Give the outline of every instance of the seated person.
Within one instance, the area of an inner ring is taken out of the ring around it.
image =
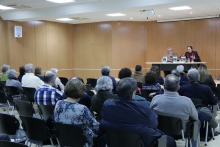
[[[172,74],[176,76],[180,79],[180,86],[187,85],[190,83],[187,81],[185,81],[181,80],[181,75],[177,69],[175,69],[171,71],[171,75]]]
[[[144,143],[144,146],[147,147],[151,146],[155,141],[163,135],[162,131],[157,130],[157,116],[150,108],[147,104],[139,101],[134,100],[134,96],[136,91],[137,85],[136,81],[132,78],[129,77],[125,78],[119,80],[117,87],[117,91],[118,99],[109,99],[104,102],[102,110],[102,118],[100,124],[100,128],[103,132],[106,129],[111,129],[123,131],[128,131],[135,132],[141,135],[141,137]],[[174,140],[172,140],[173,145],[172,145],[168,147],[175,146],[176,146]],[[170,143],[169,140],[168,143]]]
[[[156,82],[158,81],[157,80],[156,73],[152,71],[150,71],[146,73],[145,77],[145,81],[142,86],[142,89],[145,90],[150,90],[161,91],[163,90],[160,84]]]
[[[167,56],[166,54],[167,58],[168,63],[169,62],[173,62],[173,58],[174,56],[178,57],[178,55],[177,54],[173,52],[173,49],[169,47],[167,50]]]
[[[24,66],[21,66],[19,69],[19,74],[18,78],[17,78],[20,83],[24,74],[25,76],[25,70]]]
[[[200,76],[200,83],[203,84],[204,84],[210,87],[216,87],[216,85],[213,79],[211,73],[210,75],[205,64],[201,64],[198,68],[198,69]]]
[[[92,98],[92,105],[91,110],[96,112],[97,114],[97,115],[96,119],[100,121],[102,108],[103,103],[108,99],[113,99],[117,97],[117,95],[112,93],[112,87],[113,89],[112,80],[107,76],[102,76],[97,80],[97,84],[95,88],[95,89],[97,93]]]
[[[157,84],[158,82],[161,86],[162,85],[164,84],[164,80],[160,75],[158,66],[155,66],[155,65],[151,67],[150,71],[154,71],[156,73],[157,77]]]
[[[90,147],[92,147],[93,143],[93,138],[97,136],[97,132],[99,131],[99,124],[95,119],[89,109],[85,106],[78,103],[78,102],[85,92],[85,86],[79,78],[75,77],[75,78],[70,79],[67,83],[64,90],[65,94],[68,98],[64,100],[59,100],[56,104],[54,112],[54,118],[55,122],[57,122],[65,124],[71,124],[79,126],[83,129],[84,134],[87,139],[89,146]]]
[[[104,66],[101,71],[103,77],[104,76],[109,76],[107,77],[111,78],[113,85],[113,90],[112,88],[113,93],[116,93],[116,85],[117,87],[116,81],[114,77],[110,76],[110,67],[108,66]]]
[[[0,77],[0,81],[7,81],[8,78],[7,73],[7,72],[10,68],[10,66],[5,64],[3,65],[2,65],[1,69],[2,71],[2,75]]]
[[[57,77],[58,73],[58,69],[54,68],[53,68],[50,70],[56,74],[56,78],[55,83],[57,89],[58,85],[59,87],[62,92],[64,92],[64,86],[61,81],[59,77]]]
[[[216,105],[218,101],[217,100],[214,96],[212,92],[212,91],[209,86],[205,85],[199,83],[200,77],[199,73],[197,69],[190,69],[187,74],[189,79],[190,84],[188,85],[182,86],[178,91],[178,93],[182,96],[186,96],[190,98],[195,98],[200,99],[202,100],[202,104],[208,108],[207,106],[210,105]],[[213,117],[209,123],[209,124],[211,127],[216,128],[218,125],[214,118]],[[212,117],[211,110],[210,110],[205,112],[208,114],[210,114]]]
[[[155,96],[151,102],[150,106],[158,115],[162,115],[180,118],[184,123],[184,129],[186,125],[186,123],[190,120],[198,120],[198,113],[194,105],[191,100],[187,97],[183,96],[180,96],[177,91],[179,89],[180,85],[179,86],[180,81],[178,77],[172,74],[170,74],[166,76],[164,86],[164,94]],[[196,146],[196,141],[193,146],[197,147]]]
[[[43,77],[44,78],[41,74],[42,74],[41,67],[35,67],[35,74],[34,72],[35,76],[39,77],[42,81],[44,81]]]
[[[7,72],[7,76],[8,78],[6,82],[5,86],[10,86],[17,87],[22,94],[23,90],[21,83],[17,80],[16,79],[16,71],[13,69],[9,69]]]
[[[26,72],[24,76],[23,75],[22,80],[21,84],[22,82],[22,87],[34,88],[37,89],[41,87],[44,83],[42,80],[34,75],[34,68],[33,64],[27,64],[23,67],[25,67],[25,72]]]
[[[176,67],[176,71],[177,69],[181,76],[180,79],[180,86],[182,86],[181,83],[183,83],[184,85],[188,85],[189,83],[188,77],[186,75],[185,77],[184,70],[184,66],[183,65],[179,65]],[[186,84],[184,84],[184,83],[185,83]]]
[[[119,71],[118,78],[121,79],[128,77],[131,77],[132,73],[132,71],[128,68],[123,68]],[[141,92],[139,90],[138,92],[138,87],[136,92],[138,93],[135,94],[135,98],[134,99],[138,101],[146,101],[149,105],[149,103],[148,100],[147,102],[145,98],[139,95],[136,94]]]
[[[55,84],[56,74],[51,71],[47,71],[44,76],[44,83],[40,88],[36,90],[34,97],[35,101],[38,105],[55,105],[57,101],[62,99],[62,97],[63,93],[57,89],[53,87],[55,86]]]
[[[135,71],[132,75],[131,77],[135,79],[136,81],[140,83],[144,83],[144,76],[142,72],[142,66],[140,65],[136,65],[135,70]]]
[[[187,46],[187,52],[185,52],[186,60],[192,62],[192,61],[197,62],[201,62],[201,60],[197,52],[193,50],[193,47],[191,46]]]

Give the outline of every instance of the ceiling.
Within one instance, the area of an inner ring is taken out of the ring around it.
[[[58,18],[73,18],[76,20],[69,21],[63,23],[68,23],[75,24],[96,22],[109,21],[153,21],[160,20],[183,19],[188,19],[198,17],[216,16],[220,14],[220,0],[77,0],[74,2],[63,4],[52,3],[45,0],[0,0],[0,5],[8,6],[12,6],[18,9],[8,10],[0,10],[0,15],[3,20],[25,21],[40,20],[46,20],[48,21],[61,22],[56,20]],[[173,11],[168,8],[178,6],[188,6],[193,9],[187,10],[177,11]],[[123,13],[127,16],[115,17],[110,17],[105,15],[111,13]],[[152,10],[150,9],[154,9],[155,15],[154,15],[147,10]],[[148,11],[140,12],[140,10],[146,10]]]

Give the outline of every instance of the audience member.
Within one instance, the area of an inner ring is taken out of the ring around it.
[[[172,74],[176,76],[180,79],[180,86],[187,85],[190,83],[187,81],[181,80],[181,75],[177,69],[175,69],[171,71],[171,75]]]
[[[136,81],[140,83],[144,83],[144,76],[142,72],[142,66],[140,65],[136,65],[135,70],[135,71],[132,75],[131,77],[135,79]]]
[[[24,66],[22,66],[19,68],[19,72],[18,81],[21,82],[22,82],[22,78],[24,74],[25,76],[25,70]]]
[[[8,78],[7,73],[7,72],[10,68],[10,66],[5,64],[3,66],[2,64],[1,71],[2,69],[2,74],[0,78],[1,81],[7,81]]]
[[[93,137],[94,137],[98,136],[96,134],[99,130],[99,124],[95,119],[89,109],[85,106],[78,103],[79,100],[85,92],[85,86],[80,79],[76,78],[71,78],[67,83],[64,90],[67,97],[67,99],[58,101],[56,104],[54,112],[54,116],[55,122],[59,122],[65,124],[71,124],[79,126],[83,129],[84,134],[87,139],[89,146],[92,147],[93,143]]]
[[[34,68],[33,64],[27,64],[24,66],[25,68],[26,73],[25,74],[22,78],[22,87],[28,87],[37,89],[41,87],[44,83],[42,80],[34,75]]]
[[[187,74],[189,79],[190,84],[185,86],[180,87],[179,91],[178,91],[180,95],[189,97],[190,98],[196,98],[201,100],[203,105],[205,106],[212,105],[216,105],[218,101],[217,100],[214,96],[212,92],[212,91],[209,86],[205,85],[199,83],[200,79],[200,77],[199,73],[197,69],[190,69]],[[210,124],[211,127],[216,128],[218,124],[216,123],[215,118],[212,118],[209,124]],[[209,115],[212,116],[212,113],[210,109],[207,108],[209,107],[203,107],[208,109],[201,109],[206,111],[204,112]],[[197,109],[198,111],[198,108]]]
[[[55,105],[57,101],[62,99],[62,97],[63,93],[57,89],[55,87],[54,89],[56,76],[52,71],[47,71],[44,76],[44,83],[40,88],[36,90],[34,97],[35,101],[38,105]]]
[[[162,85],[164,84],[164,80],[160,75],[158,66],[155,66],[155,65],[151,67],[150,71],[154,71],[156,73],[157,77],[157,84],[158,82],[161,86]]]
[[[198,69],[200,76],[200,83],[203,84],[204,84],[210,87],[216,87],[216,85],[213,79],[211,73],[210,75],[205,64],[201,64],[198,68]]]
[[[180,74],[181,75],[180,80],[180,85],[181,87],[183,83],[183,85],[188,85],[189,83],[188,77],[186,75],[185,77],[184,70],[184,66],[182,65],[178,65],[176,68],[176,69]]]
[[[42,74],[41,67],[35,67],[35,73],[34,71],[35,76],[39,77],[42,81],[44,81],[44,77],[40,74]]]
[[[64,91],[64,86],[61,81],[59,77],[57,76],[58,72],[58,69],[54,68],[53,68],[50,70],[56,74],[56,82],[55,80],[56,87],[60,86],[59,87],[62,92]]]
[[[131,77],[132,73],[132,71],[128,68],[123,68],[119,71],[118,78],[121,79],[128,77]],[[146,101],[149,105],[149,103],[148,100],[147,102],[145,98],[140,96],[141,95],[136,95],[135,93],[135,98],[134,99],[138,101]],[[137,90],[138,92],[138,87]]]
[[[97,80],[97,84],[95,88],[95,89],[97,93],[92,98],[92,105],[91,110],[96,112],[97,114],[96,120],[100,121],[101,117],[102,106],[104,102],[108,99],[113,99],[117,97],[117,95],[112,93],[112,87],[113,89],[112,80],[107,76],[102,76]]]
[[[8,80],[7,80],[5,85],[7,86],[11,86],[16,87],[18,88],[20,92],[23,92],[23,89],[21,83],[17,80],[15,80],[16,76],[16,71],[13,69],[9,69],[7,73],[8,76]]]
[[[113,85],[113,89],[112,90],[114,94],[116,91],[116,85],[117,87],[116,81],[114,77],[110,76],[110,67],[108,66],[104,66],[101,71],[102,76],[109,76],[107,77],[111,78]]]
[[[145,90],[154,90],[159,92],[164,90],[163,89],[159,83],[157,83],[157,76],[155,72],[154,71],[150,71],[146,73],[145,77],[145,81],[142,86],[142,89]]]
[[[193,50],[193,47],[191,46],[187,46],[187,52],[185,52],[185,54],[187,61],[189,60],[191,62],[201,62],[201,60],[197,52]]]
[[[198,113],[194,105],[191,100],[187,97],[183,96],[180,96],[177,91],[179,89],[180,85],[179,86],[180,81],[178,77],[172,74],[170,74],[166,76],[164,86],[164,90],[165,88],[164,94],[156,96],[155,96],[151,102],[150,106],[158,115],[162,115],[174,117],[179,118],[184,122],[184,129],[185,127],[187,122],[191,120],[198,120]],[[196,142],[193,143],[195,147],[196,147]]]
[[[102,118],[100,124],[100,126],[101,130],[105,131],[105,129],[110,129],[124,131],[136,132],[136,133],[140,134],[142,139],[144,143],[144,146],[147,147],[151,146],[158,138],[160,138],[163,133],[161,131],[157,130],[157,116],[150,108],[146,103],[141,102],[134,100],[135,92],[136,92],[137,84],[135,80],[133,78],[127,77],[128,78],[124,78],[119,81],[117,87],[117,91],[118,99],[109,99],[104,102],[102,110]],[[176,146],[174,140],[172,140],[173,145],[172,145],[168,147],[175,146]]]
[[[156,96],[155,96],[151,103],[150,107],[158,114],[167,115],[165,114],[170,114],[170,115],[175,117],[179,117],[186,122],[191,118],[191,119],[196,120],[198,119],[198,114],[195,107],[190,98],[189,98],[185,96],[180,96],[177,91],[179,90],[180,86],[179,84],[180,82],[179,78],[176,75],[170,74],[165,78],[164,90],[164,94]],[[177,110],[181,112],[175,112],[172,110]],[[171,102],[173,107],[169,107],[170,103],[171,104]],[[184,112],[181,110],[185,110]],[[182,114],[177,114],[180,113]]]

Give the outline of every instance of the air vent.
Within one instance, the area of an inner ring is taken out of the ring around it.
[[[18,9],[23,9],[32,8],[29,6],[18,4],[11,4],[13,5],[8,5],[6,6]]]
[[[88,20],[90,18],[77,17],[73,17],[70,19],[79,20]]]

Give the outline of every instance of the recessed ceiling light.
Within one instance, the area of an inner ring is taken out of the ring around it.
[[[134,18],[129,18],[132,20]]]
[[[75,0],[45,0],[47,1],[57,3],[64,3],[75,2]]]
[[[110,14],[107,14],[105,15],[115,17],[120,16],[125,16],[125,14],[119,13],[114,13]]]
[[[191,15],[193,12],[190,12]]]
[[[172,7],[168,9],[175,10],[182,10],[193,9],[188,6],[181,6],[179,7]]]
[[[6,10],[13,9],[15,8],[4,6],[0,5],[0,9],[2,10]]]
[[[158,17],[161,17],[161,15],[158,15]]]
[[[60,18],[55,20],[64,21],[71,21],[75,19],[65,18]]]

